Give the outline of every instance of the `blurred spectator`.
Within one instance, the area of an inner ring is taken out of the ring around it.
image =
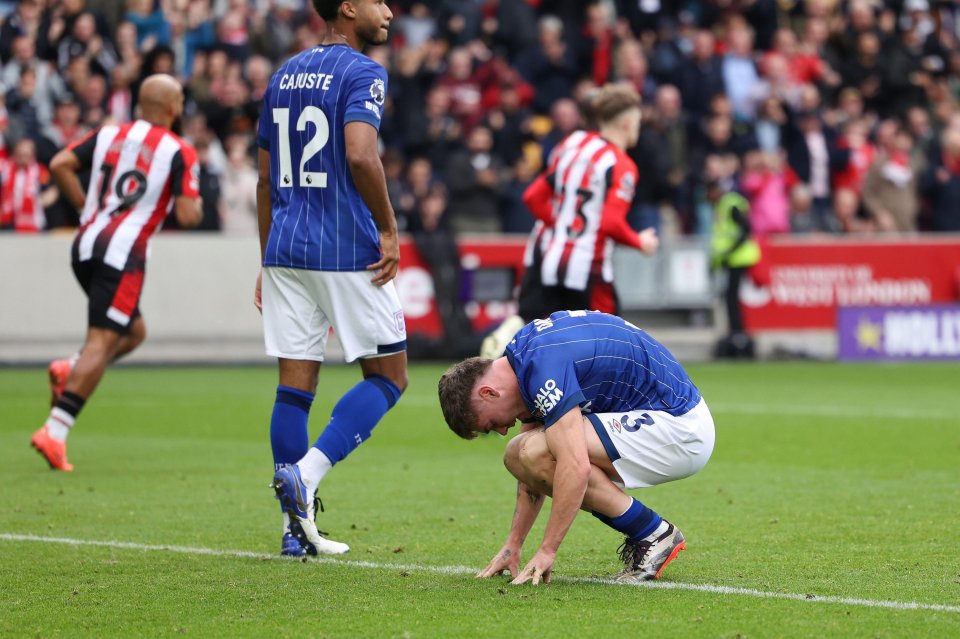
[[[417,49],[436,35],[437,25],[435,18],[431,14],[430,8],[425,2],[413,2],[408,11],[396,17],[393,26],[397,31],[397,35],[403,39],[404,48]]]
[[[886,107],[884,97],[885,88],[883,84],[884,77],[883,62],[881,55],[881,42],[879,37],[874,31],[865,31],[857,36],[855,49],[846,60],[839,70],[844,86],[850,86],[858,89],[867,107],[875,112]]]
[[[250,153],[251,137],[241,134],[229,135],[225,141],[226,167],[219,179],[219,188],[221,194],[219,216],[221,230],[230,233],[239,234],[256,235],[258,227],[258,215],[256,205],[256,188],[258,173]]]
[[[38,138],[41,132],[40,105],[42,101],[38,96],[37,75],[34,68],[28,66],[21,70],[20,77],[15,87],[6,94],[5,101],[12,137],[24,137]]]
[[[921,184],[921,190],[931,209],[932,217],[932,230],[944,232],[960,232],[960,208],[957,204],[960,200],[960,129],[953,127],[944,132],[942,140],[942,156],[932,164],[923,177]]]
[[[648,75],[649,67],[641,44],[636,40],[626,40],[618,45],[615,51],[614,72],[614,79],[619,82],[623,82],[632,86],[646,102],[651,102],[656,86],[655,81]]]
[[[7,87],[16,87],[19,83],[23,69],[32,69],[35,86],[30,102],[37,111],[36,116],[42,125],[50,121],[53,114],[53,104],[56,98],[65,92],[65,87],[61,78],[48,62],[41,60],[37,57],[34,39],[26,35],[21,35],[14,38],[12,49],[12,56],[3,68],[0,82]]]
[[[44,206],[51,204],[57,197],[57,188],[53,187],[48,170],[37,161],[35,143],[30,139],[24,138],[14,143],[9,159],[0,160],[0,229],[12,230],[18,233],[35,233],[43,230],[46,225]]]
[[[689,140],[688,125],[683,114],[680,92],[673,85],[663,85],[656,90],[653,105],[645,109],[640,136],[637,145],[628,152],[637,166],[639,178],[628,220],[633,228],[640,229],[652,227],[661,235],[662,227],[661,204],[668,203],[684,217],[687,213],[685,190],[689,174]],[[670,234],[676,233],[676,224],[671,224]]]
[[[83,123],[89,127],[94,128],[103,123],[106,118],[106,106],[108,95],[108,91],[106,78],[99,74],[92,74],[81,90],[79,96]]]
[[[72,95],[66,94],[58,101],[55,110],[53,119],[48,126],[44,129],[43,136],[45,140],[51,147],[50,152],[46,156],[47,160],[51,159],[55,152],[69,145],[82,139],[91,129],[81,122],[81,111],[79,103]]]
[[[479,232],[500,232],[499,200],[501,195],[501,174],[504,168],[499,159],[491,153],[493,146],[493,136],[488,128],[478,125],[469,133],[465,150],[454,153],[449,162],[449,172],[445,178],[450,190],[449,214],[451,227],[456,233]]]
[[[783,158],[777,152],[754,150],[745,154],[743,174],[741,180],[741,189],[749,201],[749,215],[751,231],[755,238],[761,239],[770,234],[790,232],[790,205],[787,195],[787,183]]]
[[[24,37],[30,40],[35,50],[41,35],[40,31],[42,22],[42,7],[41,0],[20,0],[15,11],[0,23],[0,63],[7,64],[13,55],[13,48],[18,37]],[[9,86],[11,84],[5,80]]]
[[[787,155],[788,164],[800,181],[808,186],[813,200],[813,208],[818,227],[830,227],[829,219],[833,214],[831,210],[831,176],[834,170],[841,168],[845,164],[846,155],[837,151],[834,145],[835,133],[824,124],[820,111],[806,110],[789,117],[783,129],[783,142]]]
[[[874,160],[876,150],[868,138],[868,131],[866,123],[862,120],[850,120],[844,126],[842,135],[837,138],[835,145],[838,151],[843,152],[846,156],[846,161],[842,166],[838,165],[833,167],[832,181],[835,189],[848,188],[860,195],[864,178]]]
[[[551,128],[549,132],[541,141],[541,157],[545,160],[549,157],[554,147],[570,134],[582,126],[582,120],[579,106],[573,99],[565,98],[555,101],[550,111],[551,119]]]
[[[175,37],[172,46],[179,65],[177,69],[178,74],[185,78],[189,78],[193,72],[196,57],[199,52],[208,50],[214,45],[216,37],[209,4],[206,0],[189,0],[185,14],[176,11],[171,14],[172,23],[171,27]],[[276,13],[287,11],[281,8],[282,3],[278,1],[266,18],[263,37],[268,44],[264,44],[264,53],[275,62],[279,62],[284,53],[289,51],[293,33],[288,33],[292,28],[293,20],[283,23],[283,28],[276,28]]]
[[[531,138],[530,121],[531,114],[521,103],[520,91],[513,85],[505,85],[499,92],[498,104],[487,112],[483,123],[492,131],[494,138],[494,145],[493,152],[503,160],[505,164],[514,165],[522,156],[524,144]]]
[[[219,19],[216,29],[216,37],[217,45],[226,52],[232,60],[243,61],[250,55],[249,36],[249,17],[252,11],[251,5],[245,0],[228,0],[228,7],[226,13]]]
[[[445,86],[436,86],[427,94],[426,105],[426,127],[424,139],[414,146],[424,152],[434,166],[442,167],[457,149],[461,148],[460,140],[463,133],[462,127],[456,119],[450,115],[450,92]]]
[[[728,23],[726,44],[727,49],[722,61],[722,70],[725,92],[732,104],[735,117],[742,120],[750,119],[754,114],[754,108],[752,96],[756,94],[759,78],[752,54],[754,34],[752,29],[742,20],[732,20]]]
[[[781,133],[783,127],[787,122],[787,115],[780,100],[775,97],[767,97],[759,106],[757,110],[757,118],[754,124],[754,133],[759,148],[764,151],[771,152],[777,152],[783,148]]]
[[[528,234],[534,227],[534,218],[523,201],[523,194],[536,176],[536,171],[527,158],[520,156],[513,165],[511,176],[503,189],[502,212],[502,232],[507,233],[519,233]]]
[[[712,97],[724,91],[723,61],[715,52],[716,45],[715,38],[711,31],[703,29],[696,32],[693,38],[693,46],[690,58],[681,65],[678,84],[684,105],[689,109],[693,118],[697,119],[706,113]]]
[[[120,60],[119,56],[111,40],[98,33],[96,21],[93,12],[83,11],[76,16],[68,35],[61,40],[57,48],[57,64],[59,69],[64,70],[71,60],[77,57],[88,57],[91,61],[94,72],[108,75]]]
[[[817,221],[813,213],[812,204],[813,202],[809,187],[802,183],[798,183],[791,188],[789,195],[790,217],[790,228],[792,233],[802,234],[814,232],[822,229],[817,227]]]
[[[613,68],[614,44],[615,37],[612,25],[612,21],[607,9],[609,5],[599,2],[591,2],[585,6],[583,26],[577,36],[577,60],[578,74],[582,77],[588,75],[596,86],[603,86],[610,79]]]
[[[132,113],[132,96],[130,88],[131,78],[125,66],[116,66],[111,74],[110,78],[109,95],[107,101],[107,117],[112,123],[120,125],[130,122]]]
[[[861,207],[861,200],[857,192],[848,188],[840,188],[835,191],[833,198],[833,208],[842,229],[845,233],[867,233],[876,230],[875,223],[865,216]]]
[[[126,0],[127,9],[125,20],[131,23],[136,27],[138,48],[142,50],[149,50],[158,44],[170,45],[171,28],[162,9],[155,5],[154,0]]]
[[[885,121],[880,126],[878,137],[879,150],[865,177],[862,190],[864,207],[879,231],[913,232],[917,230],[917,216],[919,205],[915,167],[911,165],[913,141],[911,136],[894,121]]]
[[[561,20],[553,16],[543,16],[538,22],[538,42],[520,55],[517,61],[517,67],[524,79],[535,87],[533,106],[536,113],[547,113],[556,101],[570,96],[577,79],[575,53],[564,37],[564,26]]]
[[[449,110],[456,117],[462,129],[468,131],[479,122],[482,116],[481,103],[481,84],[477,73],[474,68],[474,59],[470,50],[465,47],[452,49],[449,55],[447,71],[437,79],[437,85],[448,90],[450,98]]]

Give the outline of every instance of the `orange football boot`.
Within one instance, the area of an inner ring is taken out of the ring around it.
[[[46,424],[34,433],[31,439],[31,446],[37,450],[45,458],[51,469],[65,471],[72,471],[74,467],[67,461],[66,446],[66,442],[53,439],[47,432]]]

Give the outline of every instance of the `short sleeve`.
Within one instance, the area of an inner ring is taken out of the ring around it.
[[[567,358],[557,358],[546,355],[554,348],[542,350],[543,355],[529,359],[522,374],[518,376],[523,390],[522,395],[527,399],[528,407],[533,415],[544,423],[545,427],[549,427],[573,408],[585,402],[585,398],[576,375],[574,363]],[[557,347],[556,352],[564,350]]]
[[[376,64],[367,65],[353,78],[349,81],[346,107],[344,113],[344,124],[356,121],[368,122],[379,131],[382,115],[387,93],[387,75],[384,68]]]
[[[174,197],[181,196],[191,198],[199,197],[199,165],[195,148],[188,144],[183,143],[180,150],[173,158],[171,168],[171,192]]]
[[[80,140],[68,146],[67,149],[74,153],[79,160],[83,168],[91,168],[94,154],[100,129],[91,132]]]

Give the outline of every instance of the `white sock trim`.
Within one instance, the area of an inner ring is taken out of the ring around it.
[[[307,489],[308,495],[312,495],[316,490],[320,482],[333,465],[327,456],[315,447],[311,447],[301,460],[296,463],[299,468],[301,473],[301,477]]]
[[[48,434],[52,438],[59,441],[65,441],[75,421],[75,417],[62,409],[54,407],[51,411],[49,416],[45,424]]]

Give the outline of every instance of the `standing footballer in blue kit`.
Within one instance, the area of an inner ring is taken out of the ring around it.
[[[348,545],[322,537],[315,525],[315,492],[325,473],[371,436],[372,430],[407,387],[406,330],[394,282],[399,262],[397,227],[378,150],[378,135],[387,89],[386,69],[361,53],[366,45],[386,42],[392,13],[382,0],[313,0],[313,6],[327,24],[322,43],[291,58],[274,73],[265,95],[259,125],[259,176],[257,197],[262,265],[254,300],[263,313],[266,353],[279,359],[279,379],[270,430],[275,469],[273,487],[284,511],[282,555],[337,554],[349,551]],[[348,362],[359,360],[364,378],[337,401],[327,426],[311,448],[308,444],[308,419],[331,326],[336,331]]]
[[[626,537],[619,555],[625,566],[615,577],[618,581],[633,582],[659,578],[664,569],[686,545],[680,529],[622,490],[649,487],[693,475],[705,465],[714,449],[714,421],[697,387],[671,353],[651,336],[619,317],[594,311],[562,311],[525,325],[508,345],[504,356],[494,360],[473,357],[451,367],[439,380],[439,397],[445,420],[455,433],[466,440],[491,431],[504,435],[520,419],[522,431],[508,443],[503,463],[519,481],[515,514],[505,545],[477,576],[486,578],[508,570],[516,583],[549,581],[556,553],[579,509],[584,509]],[[520,572],[520,550],[541,509],[544,495],[552,497],[553,503],[541,546]]]

